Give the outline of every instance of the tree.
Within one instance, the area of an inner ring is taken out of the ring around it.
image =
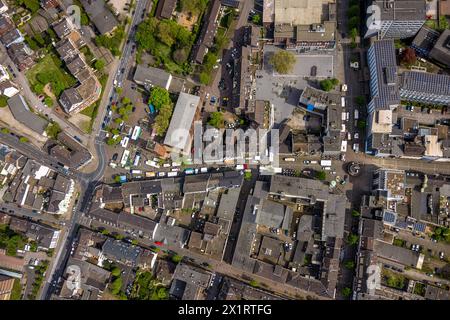
[[[169,296],[167,288],[163,287],[159,288],[158,288],[156,296],[157,296],[158,300],[164,300],[168,299]]]
[[[347,242],[348,244],[353,246],[358,244],[359,240],[359,236],[355,234],[349,234],[347,238]]]
[[[202,12],[206,9],[208,2],[208,0],[180,0],[180,6],[183,12],[189,12],[195,15],[196,15]]]
[[[82,12],[80,17],[80,21],[81,25],[85,26],[88,25],[89,25],[89,19],[88,15],[84,12]]]
[[[177,263],[181,262],[183,258],[183,256],[176,254],[174,255],[173,255],[171,259],[173,261],[171,262]]]
[[[38,83],[35,84],[33,88],[35,93],[38,94],[42,94],[44,90],[44,86],[43,84],[38,82]]]
[[[160,108],[164,105],[171,105],[172,103],[170,99],[169,93],[166,89],[159,87],[156,86],[151,89],[149,100],[149,101],[155,108],[157,110],[162,109]]]
[[[55,139],[57,139],[57,135],[62,131],[58,123],[55,122],[51,122],[47,127],[45,131],[48,137]]]
[[[182,64],[187,61],[188,55],[186,51],[186,50],[181,48],[174,51],[172,55],[174,61],[178,64]]]
[[[30,140],[26,137],[23,136],[19,138],[19,142],[24,143],[28,142]]]
[[[245,172],[244,175],[244,179],[248,181],[250,181],[252,178],[252,172]]]
[[[347,12],[348,17],[359,17],[360,9],[359,5],[353,5],[351,6],[350,6]]]
[[[6,107],[7,105],[7,103],[8,97],[3,95],[0,95],[0,108]]]
[[[116,277],[116,278],[120,276],[121,274],[121,269],[115,266],[114,266],[112,270],[111,271],[112,276]]]
[[[352,17],[348,20],[348,28],[349,30],[354,29],[360,30],[359,29],[359,25],[360,21],[359,17],[354,17],[356,16]]]
[[[360,212],[359,212],[356,210],[352,210],[352,216],[355,217],[359,217],[360,216]]]
[[[416,56],[415,50],[410,47],[408,47],[403,50],[400,58],[402,63],[403,63],[409,66],[415,63],[417,59]]]
[[[449,24],[446,17],[444,16],[446,15],[441,15],[439,19],[439,31],[444,31],[445,29],[449,29]]]
[[[357,96],[355,99],[355,103],[360,107],[364,106],[365,102],[365,97],[363,96]]]
[[[352,292],[351,288],[347,287],[346,287],[342,289],[342,295],[347,298],[349,298],[351,296]]]
[[[156,133],[160,136],[164,136],[164,135],[167,130],[169,126],[170,120],[171,117],[173,112],[173,108],[172,104],[167,104],[169,105],[163,105],[160,109],[158,114],[155,118],[155,123],[154,121],[153,127],[156,131]]]
[[[223,113],[221,112],[214,112],[212,113],[211,113],[208,120],[208,124],[216,128],[222,128],[224,125]]]
[[[119,183],[121,182],[121,176],[119,175],[115,175],[114,178],[114,182]]]
[[[122,279],[121,277],[117,277],[111,284],[110,288],[112,293],[112,294],[117,295],[119,294],[122,286]]]
[[[259,285],[258,281],[257,281],[253,279],[254,280],[251,280],[249,284],[250,284],[250,286],[254,287],[258,287]]]
[[[358,119],[357,126],[360,130],[364,130],[366,126],[366,121],[361,119],[359,121]]]
[[[332,90],[333,88],[334,90],[335,84],[334,86],[332,80],[328,79],[323,79],[325,80],[321,80],[319,84],[320,84],[321,89],[327,92]]]
[[[9,134],[10,132],[11,131],[7,128],[2,128],[1,131],[0,129],[1,133],[5,134]]]
[[[326,179],[326,175],[325,171],[317,171],[315,175],[316,179],[321,180],[322,180],[322,181]]]
[[[162,20],[158,25],[156,35],[159,40],[163,43],[170,47],[174,44],[174,39],[172,35],[172,30],[170,24],[166,21],[170,21],[168,20]]]
[[[293,68],[296,62],[296,58],[293,53],[290,52],[285,50],[281,50],[277,52],[270,58],[269,63],[274,67],[275,71],[281,74],[287,74],[292,71]]]
[[[350,260],[349,260],[344,263],[344,267],[347,269],[352,270],[355,268],[355,264],[354,261]]]
[[[40,7],[39,2],[38,0],[23,0],[23,3],[27,9],[29,9],[33,14],[38,11]]]
[[[53,99],[51,97],[47,96],[44,99],[44,104],[48,106],[49,107],[53,107]]]
[[[355,40],[358,35],[358,30],[356,28],[352,28],[349,33],[350,36],[353,41],[355,41]]]
[[[100,59],[96,60],[94,64],[94,68],[99,71],[102,71],[105,66],[106,63],[105,62],[103,59]]]
[[[200,83],[205,84],[203,85],[208,85],[211,81],[211,77],[209,73],[203,72],[201,72],[199,76]]]
[[[252,22],[257,25],[259,25],[261,22],[261,16],[258,14],[254,14],[252,17]]]
[[[126,105],[130,103],[131,103],[131,99],[127,97],[123,97],[121,101],[122,104]]]

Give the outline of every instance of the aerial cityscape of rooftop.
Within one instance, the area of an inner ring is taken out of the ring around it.
[[[246,300],[269,301],[318,300],[450,300],[450,0],[0,0],[0,300],[200,300],[209,301]],[[252,314],[270,313],[262,305],[248,312]]]

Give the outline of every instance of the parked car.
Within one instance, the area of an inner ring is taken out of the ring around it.
[[[114,153],[112,157],[112,160],[115,161],[116,161],[118,157],[118,153]]]

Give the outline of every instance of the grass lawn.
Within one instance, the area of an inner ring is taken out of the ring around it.
[[[80,113],[84,115],[88,116],[92,118],[92,116],[95,110],[95,105],[96,105],[95,103],[90,106],[82,110]]]
[[[19,279],[15,279],[14,281],[13,288],[11,294],[10,300],[21,300],[21,297],[22,287]]]
[[[76,84],[77,80],[62,68],[62,61],[52,53],[46,56],[34,66],[26,73],[27,78],[30,84],[32,89],[38,83],[37,76],[39,74],[46,74],[51,75],[53,81],[57,81],[60,85],[61,89],[65,89],[73,86]]]
[[[93,124],[98,112],[98,108],[103,96],[106,83],[108,79],[108,75],[102,75],[99,79],[100,84],[101,83],[102,87],[102,91],[99,99],[93,104],[80,112],[81,114],[89,116],[91,118],[90,123],[86,124],[86,128],[79,128],[83,131],[87,133],[91,133]]]

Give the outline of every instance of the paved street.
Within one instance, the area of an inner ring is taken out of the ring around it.
[[[95,133],[89,141],[93,142],[96,151],[98,163],[97,168],[90,173],[80,176],[80,197],[76,207],[70,220],[67,224],[67,230],[60,242],[60,246],[53,263],[49,272],[47,272],[45,285],[41,291],[41,299],[49,299],[55,288],[55,285],[64,271],[65,265],[69,255],[72,243],[77,233],[79,220],[83,211],[88,210],[93,191],[103,176],[107,161],[105,148],[102,139],[98,139],[101,134],[100,124],[106,113],[106,105],[111,98],[116,101],[119,97],[109,81],[105,89],[104,98],[100,105],[96,124],[99,126],[92,128]],[[130,28],[131,32],[126,39],[131,39],[125,46],[120,60],[116,77],[109,77],[120,87],[126,72],[121,71],[124,67],[126,71],[130,66],[130,61],[129,57],[134,43],[134,26],[142,21],[141,15],[149,0],[138,0]]]

